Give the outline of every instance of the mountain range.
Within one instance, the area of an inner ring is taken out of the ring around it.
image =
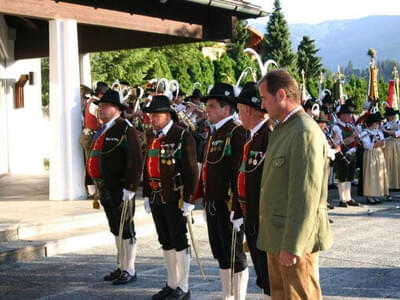
[[[367,68],[369,65],[369,58],[367,55],[368,48],[376,48],[378,60],[392,59],[398,61],[400,60],[400,16],[369,16],[360,19],[327,21],[316,24],[289,24],[293,49],[296,49],[303,36],[306,35],[315,40],[316,46],[319,50],[318,55],[322,57],[324,67],[334,71],[337,70],[337,65],[346,66],[350,60],[355,68]],[[264,34],[266,27],[266,21],[262,22],[258,20],[248,22],[252,27]]]

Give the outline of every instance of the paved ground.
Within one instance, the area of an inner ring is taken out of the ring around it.
[[[324,299],[380,299],[385,298],[400,299],[400,208],[400,194],[396,193],[395,202],[387,202],[379,206],[367,207],[336,208],[329,213],[335,222],[332,226],[335,240],[334,246],[328,251],[322,253],[320,261],[320,273]],[[30,262],[0,265],[0,299],[147,299],[163,285],[166,275],[161,257],[162,253],[155,234],[138,240],[138,253],[136,266],[138,274],[137,282],[121,287],[115,287],[101,280],[103,275],[114,268],[115,258],[115,250],[113,245],[51,257]],[[197,266],[193,259],[190,277],[190,284],[193,300],[220,299],[220,285],[218,268],[210,253],[205,225],[195,225],[194,228],[198,245],[207,277],[207,281],[202,280]],[[254,273],[251,268],[247,299],[259,299],[260,290],[256,287]],[[330,192],[330,198],[336,198],[336,191]],[[373,210],[371,214],[367,213],[369,209]]]

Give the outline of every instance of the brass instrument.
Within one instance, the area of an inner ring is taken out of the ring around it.
[[[181,122],[186,126],[192,131],[194,131],[196,130],[196,126],[190,117],[189,117],[182,111],[177,111],[177,114],[180,122]]]

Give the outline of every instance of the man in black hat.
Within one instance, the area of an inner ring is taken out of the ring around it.
[[[96,133],[100,128],[100,121],[98,117],[98,106],[93,102],[97,99],[100,99],[109,88],[106,83],[102,82],[97,82],[94,94],[90,99],[88,99],[85,105],[83,113],[83,125],[82,132],[80,138],[80,144],[83,150],[85,165],[89,156],[91,144],[92,144],[93,138]],[[89,176],[85,176],[85,184],[87,187],[88,197],[91,198],[95,196],[96,190],[94,184]]]
[[[223,299],[231,299],[230,292],[230,278],[232,237],[234,228],[230,220],[230,214],[235,208],[231,205],[236,202],[233,198],[237,195],[236,191],[237,185],[237,177],[241,156],[246,139],[246,130],[234,121],[232,116],[235,108],[234,91],[231,85],[223,83],[216,83],[207,96],[203,97],[202,101],[206,102],[206,111],[208,119],[212,126],[211,135],[204,153],[204,157],[200,180],[196,194],[196,199],[203,196],[207,219],[209,240],[214,258],[218,260],[223,294]],[[245,299],[248,279],[248,271],[246,257],[242,249],[243,237],[243,230],[240,230],[237,234],[234,262],[234,289],[235,299]],[[238,220],[234,223],[237,230],[243,227]]]
[[[250,131],[250,138],[244,146],[238,178],[237,186],[238,200],[239,204],[236,207],[233,221],[244,216],[244,228],[247,243],[257,277],[256,283],[263,291],[263,299],[270,299],[270,290],[268,274],[267,255],[265,251],[261,251],[256,247],[259,225],[259,201],[264,158],[268,143],[268,135],[272,130],[272,121],[268,122],[269,118],[265,116],[266,111],[261,108],[261,100],[258,94],[257,83],[248,81],[237,98],[237,104],[239,116],[243,127]]]
[[[335,171],[338,176],[339,181],[338,186],[338,191],[340,200],[339,207],[356,206],[361,205],[351,197],[351,183],[354,179],[356,164],[356,155],[357,147],[359,142],[357,130],[353,122],[353,111],[346,105],[342,105],[338,114],[339,119],[332,128],[332,132],[333,140],[336,145],[340,145],[342,151],[336,154],[335,163]]]
[[[168,274],[168,280],[166,286],[153,296],[152,300],[177,300],[190,299],[189,281],[190,259],[190,248],[188,243],[186,223],[187,217],[194,208],[194,201],[193,197],[198,177],[198,169],[196,159],[196,152],[194,139],[189,133],[174,123],[178,121],[176,113],[172,108],[169,100],[166,96],[161,95],[153,97],[149,105],[142,110],[150,115],[152,130],[148,145],[143,178],[143,193],[146,211],[152,213],[159,241],[162,246],[165,264]]]
[[[136,280],[136,273],[134,264],[136,253],[136,242],[133,218],[135,206],[134,201],[135,193],[140,181],[143,160],[138,136],[134,127],[126,120],[120,117],[121,112],[123,109],[118,92],[109,89],[97,103],[99,107],[99,117],[104,126],[95,134],[87,164],[87,171],[93,180],[99,192],[99,197],[106,214],[111,232],[115,237],[117,248],[117,256],[118,268],[104,277],[104,281],[111,281],[115,285],[124,284]],[[120,233],[121,218],[124,204],[129,206],[125,217],[122,221],[124,231]]]

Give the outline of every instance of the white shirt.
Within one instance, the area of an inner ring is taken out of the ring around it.
[[[171,119],[170,122],[160,131],[162,131],[162,135],[165,136],[166,136],[168,132],[173,125],[173,121]],[[157,135],[158,131],[154,130],[153,131],[154,135]]]
[[[106,128],[104,130],[103,132],[107,131],[108,129],[114,125],[115,121],[119,116],[120,118],[120,114],[117,115],[109,121],[102,126]]]
[[[229,116],[221,120],[215,124],[213,124],[213,125],[217,131],[220,128],[226,123],[233,118],[232,114],[231,116]]]
[[[265,123],[268,119],[267,117],[266,119],[265,119],[261,121],[250,131],[251,137],[253,137],[257,132]]]
[[[384,124],[385,129],[390,130],[395,130],[395,135],[393,136],[397,138],[400,137],[400,122],[398,120],[394,119],[395,120],[385,122],[385,126]]]
[[[302,107],[300,104],[299,106],[292,110],[284,119],[281,123],[283,123],[287,121],[290,117],[302,109]]]
[[[375,141],[384,140],[384,136],[382,132],[379,130],[377,129],[373,130],[367,129],[364,131],[368,134],[363,135],[363,138],[361,139],[363,147],[367,150],[372,150],[374,147],[374,141],[371,141],[371,137],[369,136],[376,136],[373,138]]]

